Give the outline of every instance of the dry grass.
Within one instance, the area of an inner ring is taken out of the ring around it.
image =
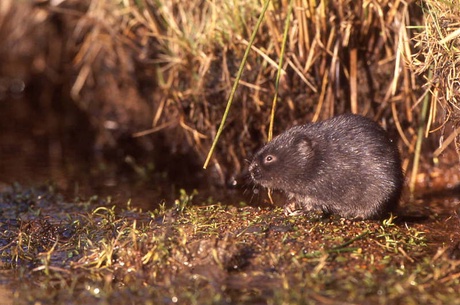
[[[426,82],[424,87],[430,98],[430,109],[426,134],[440,130],[447,134],[446,140],[441,139],[441,145],[433,156],[438,157],[452,142],[460,154],[460,140],[459,136],[460,110],[460,0],[452,1],[424,1],[423,6],[425,19],[424,26],[415,38],[418,53],[414,55],[412,63],[416,74],[423,75]],[[453,128],[448,128],[450,132],[446,130],[446,125],[449,121],[453,124]],[[438,118],[443,119],[440,123]]]
[[[77,107],[88,116],[92,129],[96,131],[95,148],[115,147],[133,135],[164,164],[165,151],[187,156],[187,162],[202,165],[215,136],[243,54],[262,8],[262,3],[246,0],[186,2],[182,1],[124,0],[119,2],[88,0],[83,1],[67,0],[58,5],[28,6],[49,27],[62,30],[62,36],[57,36],[35,54],[33,48],[29,46],[29,59],[37,55],[43,65],[54,59],[51,69],[40,69],[38,76],[54,77],[51,85],[59,84],[63,96],[51,103],[45,99],[57,91],[50,88],[40,104],[40,109],[52,109],[70,97]],[[287,16],[288,0],[272,2],[254,42],[222,137],[218,145],[208,177],[222,185],[245,171],[245,162],[255,149],[268,139],[268,127],[286,17],[291,19],[278,93],[279,99],[275,114],[275,134],[292,125],[322,119],[343,112],[356,112],[372,117],[387,127],[393,135],[399,134],[405,159],[404,168],[408,169],[418,138],[416,130],[420,117],[418,100],[422,94],[421,83],[411,69],[414,65],[417,73],[425,74],[432,62],[438,64],[439,70],[429,82],[433,97],[446,102],[445,117],[456,120],[458,94],[456,69],[458,65],[455,46],[458,22],[455,5],[449,6],[444,2],[424,2],[425,7],[421,7],[414,1],[353,1],[349,0],[325,1],[294,0],[293,15]],[[8,38],[9,18],[1,18],[15,8],[13,0],[5,0],[0,8],[0,36]],[[413,55],[412,29],[422,24],[422,9],[426,12],[427,32],[419,35],[420,54]],[[440,115],[436,103],[432,103],[430,122]],[[443,147],[454,140],[456,134],[445,141]],[[48,55],[43,49],[54,50]],[[413,66],[405,64],[414,60]],[[443,51],[451,52],[442,57]]]
[[[240,160],[250,155],[254,148],[267,139],[267,125],[260,122],[268,122],[278,58],[280,57],[284,18],[292,18],[280,89],[281,101],[277,110],[277,131],[293,124],[328,117],[344,111],[360,113],[379,119],[391,117],[406,144],[411,150],[415,142],[410,131],[404,130],[400,123],[401,118],[412,123],[413,117],[411,111],[416,99],[413,89],[417,87],[413,76],[405,63],[405,58],[411,56],[410,36],[406,27],[413,19],[410,13],[411,2],[388,1],[372,2],[336,1],[315,3],[307,1],[294,1],[294,14],[286,17],[288,1],[275,2],[265,17],[265,25],[260,29],[248,61],[236,104],[230,115],[214,164],[222,183],[229,174],[241,172],[244,166]],[[197,152],[200,159],[204,159],[224,108],[223,104],[230,92],[237,65],[242,56],[241,48],[248,44],[244,37],[248,37],[262,6],[252,2],[228,1],[224,3],[202,3],[199,14],[189,6],[199,6],[172,1],[163,3],[147,1],[138,6],[125,2],[130,13],[131,29],[140,26],[158,43],[157,56],[152,62],[156,64],[161,99],[156,102],[151,132],[156,132],[164,128],[172,128],[174,136]],[[238,145],[236,139],[243,140],[245,145]]]

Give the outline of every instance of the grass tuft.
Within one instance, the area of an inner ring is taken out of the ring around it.
[[[414,38],[418,52],[413,57],[412,63],[415,74],[424,75],[426,83],[424,87],[425,93],[421,98],[428,94],[430,102],[429,113],[425,137],[430,133],[441,129],[443,133],[447,133],[447,138],[443,141],[444,135],[441,139],[439,148],[434,152],[435,159],[451,144],[455,145],[457,152],[460,156],[459,135],[460,113],[460,40],[460,1],[430,1],[421,3],[424,14],[424,26],[418,29],[418,33]],[[449,121],[453,127],[447,128]],[[442,119],[439,123],[438,118]]]

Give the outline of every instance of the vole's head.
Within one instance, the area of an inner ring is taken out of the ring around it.
[[[305,184],[310,167],[312,166],[315,153],[314,148],[314,144],[309,137],[306,136],[299,127],[294,127],[278,136],[259,150],[255,155],[249,167],[250,174],[254,182],[268,188],[277,189],[287,191],[292,191],[299,186]]]

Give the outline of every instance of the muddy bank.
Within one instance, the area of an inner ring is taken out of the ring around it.
[[[3,268],[14,271],[14,277],[7,273],[3,275],[6,287],[14,287],[14,304],[30,304],[30,302],[82,304],[117,304],[153,302],[163,304],[180,302],[189,304],[276,303],[297,304],[307,299],[323,303],[339,302],[366,304],[413,303],[458,304],[459,242],[459,218],[453,207],[434,199],[429,202],[406,203],[403,207],[404,215],[382,221],[350,221],[338,218],[285,217],[281,208],[262,208],[197,201],[193,194],[183,193],[175,202],[172,208],[161,208],[143,213],[132,201],[130,208],[114,207],[98,198],[69,202],[49,187],[31,189],[17,187],[0,193],[2,212],[0,241],[2,245],[0,254]]]

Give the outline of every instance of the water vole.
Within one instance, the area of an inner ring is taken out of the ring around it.
[[[347,114],[334,117],[325,121],[293,127],[276,137],[256,153],[248,169],[254,182],[268,188],[284,191],[290,200],[285,206],[285,213],[288,214],[316,210],[339,215],[346,218],[360,218],[364,219],[384,217],[397,207],[404,181],[399,152],[395,144],[391,141],[382,127],[370,119],[357,115]]]

